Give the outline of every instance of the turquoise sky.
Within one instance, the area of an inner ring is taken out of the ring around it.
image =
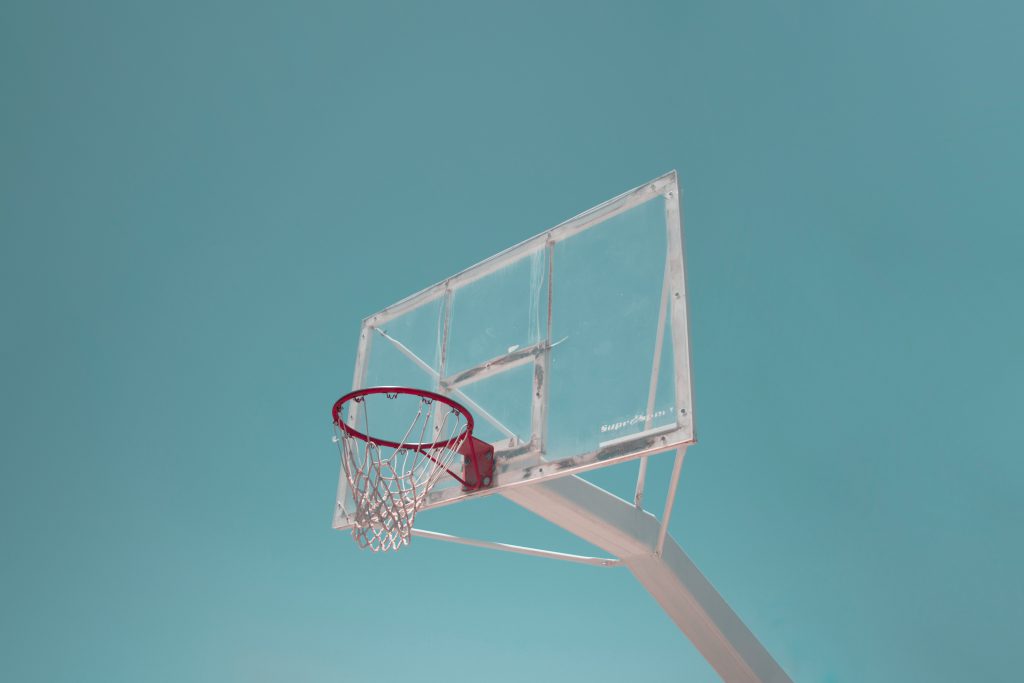
[[[1017,3],[886,2],[658,3],[36,2],[0,5],[0,280],[2,384],[0,679],[14,681],[476,681],[716,681],[714,673],[628,573],[421,541],[397,555],[370,556],[329,527],[339,464],[329,429],[329,406],[349,385],[361,317],[624,190],[676,167],[684,189],[699,443],[688,455],[671,532],[790,674],[798,682],[1018,681],[1024,610],[1024,458],[1021,450],[1024,210],[1018,185],[1024,161],[1023,11]],[[497,498],[424,514],[432,529],[587,553],[587,547]],[[595,478],[615,490],[633,481],[635,464]]]

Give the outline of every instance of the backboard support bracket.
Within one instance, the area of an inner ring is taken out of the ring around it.
[[[793,683],[789,677],[699,570],[671,536],[663,533],[662,526],[654,516],[575,475],[524,487],[509,488],[499,494],[619,558],[684,633],[726,683]],[[660,542],[661,553],[656,552]]]
[[[623,565],[623,561],[616,558],[606,558],[585,556],[555,551],[539,549],[509,544],[466,538],[437,532],[414,528],[411,533],[414,536],[464,545],[508,552],[595,566],[606,567],[614,567]]]

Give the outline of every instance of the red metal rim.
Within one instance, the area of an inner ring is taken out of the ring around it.
[[[392,386],[381,386],[361,389],[350,392],[337,400],[332,409],[333,422],[348,435],[376,445],[394,448],[408,448],[423,450],[448,447],[460,441],[463,437],[472,438],[474,422],[472,415],[463,405],[445,396],[431,391],[408,387]],[[374,394],[393,394],[410,395],[428,399],[442,403],[459,412],[466,420],[466,428],[452,439],[430,443],[407,443],[403,444],[365,434],[345,424],[341,416],[345,403]]]

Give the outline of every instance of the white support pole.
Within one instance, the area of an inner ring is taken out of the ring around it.
[[[530,486],[510,488],[502,493],[505,497],[621,559],[624,563],[690,640],[726,683],[793,683],[787,675],[671,537],[666,535],[661,557],[655,553],[661,526],[655,517],[627,502],[575,476],[571,476]]]

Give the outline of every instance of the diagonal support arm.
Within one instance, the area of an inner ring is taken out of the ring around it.
[[[621,559],[624,563],[691,641],[726,683],[791,683],[791,680],[671,537],[666,537],[661,557],[655,553],[660,525],[654,516],[575,476],[570,476],[526,487],[512,487],[502,492],[505,497]]]

